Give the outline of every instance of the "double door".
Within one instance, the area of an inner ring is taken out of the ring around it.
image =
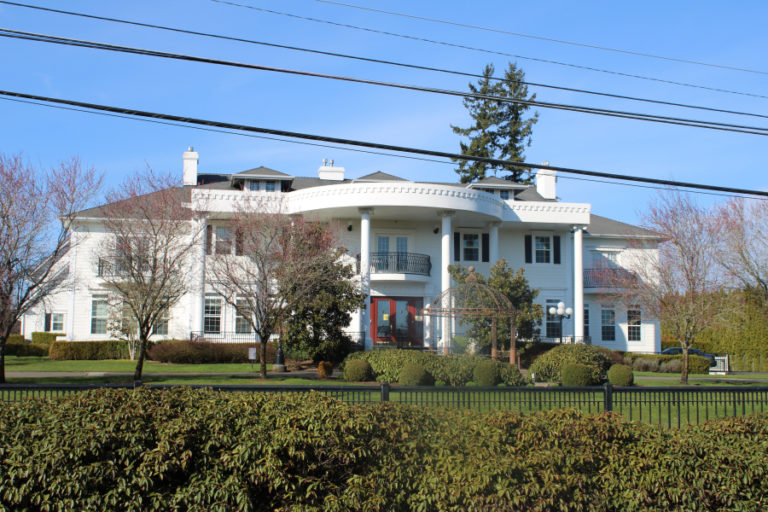
[[[410,297],[372,297],[371,301],[372,311],[372,336],[375,343],[389,343],[401,346],[421,346],[423,342],[423,319],[422,315],[423,299]]]

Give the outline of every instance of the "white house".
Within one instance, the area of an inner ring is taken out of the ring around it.
[[[540,290],[538,300],[546,309],[562,301],[574,314],[563,321],[548,314],[541,328],[543,338],[592,343],[615,349],[639,352],[658,352],[660,348],[660,323],[638,308],[606,303],[605,269],[620,268],[632,251],[655,251],[660,238],[649,231],[592,214],[589,203],[567,203],[556,200],[556,172],[540,169],[534,187],[491,177],[471,184],[418,182],[380,172],[354,179],[345,178],[345,169],[324,161],[314,177],[299,177],[262,167],[231,174],[205,174],[198,172],[198,154],[190,148],[183,155],[183,181],[190,207],[204,203],[207,212],[206,233],[198,253],[196,285],[170,312],[167,324],[157,326],[155,337],[184,338],[202,336],[211,341],[252,341],[250,328],[206,283],[206,259],[216,257],[216,247],[232,250],[226,217],[232,214],[235,202],[247,194],[280,198],[287,212],[332,221],[341,228],[341,241],[350,256],[356,259],[360,285],[366,296],[366,308],[356,313],[348,330],[358,335],[367,348],[394,342],[415,346],[450,347],[451,320],[441,319],[430,323],[421,310],[452,285],[447,266],[458,262],[486,275],[496,260],[504,258],[512,268],[523,268],[531,286]],[[63,332],[70,341],[106,340],[107,290],[100,281],[94,248],[106,233],[95,209],[83,212],[73,229],[73,245],[61,263],[68,266],[69,279],[47,302],[23,318],[23,334],[29,338],[34,330]]]

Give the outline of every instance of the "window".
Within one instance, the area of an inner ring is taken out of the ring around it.
[[[615,311],[612,309],[603,309],[601,312],[601,336],[603,341],[615,341]]]
[[[247,301],[243,299],[239,299],[237,302],[237,308],[235,314],[235,332],[238,334],[249,334],[252,332],[251,325],[246,316],[241,314],[241,309],[247,309],[248,305]]]
[[[230,229],[225,227],[216,227],[216,239],[215,252],[218,254],[231,254],[232,250],[232,234]]]
[[[589,307],[585,304],[584,311],[584,334],[585,338],[590,336],[589,329]]]
[[[268,192],[274,192],[275,190],[275,182],[273,181],[268,181],[264,184],[266,185],[265,190]]]
[[[535,236],[535,263],[550,263],[551,240],[549,236]]]
[[[62,332],[64,323],[64,313],[46,313],[44,320],[44,332]]]
[[[595,251],[592,253],[593,263],[593,268],[605,268],[609,269],[618,268],[618,261],[619,251]]]
[[[389,237],[387,236],[379,236],[377,239],[377,252],[382,253],[388,253],[389,251]]]
[[[250,180],[247,182],[247,186],[248,190],[253,191],[259,191],[260,189],[260,182],[255,180]]]
[[[551,338],[560,338],[562,335],[561,323],[560,318],[556,315],[551,315],[549,311],[550,307],[555,307],[557,310],[557,306],[560,301],[559,299],[548,299],[546,302],[546,337]]]
[[[221,332],[221,316],[222,308],[221,299],[212,297],[210,298],[206,297],[204,305],[204,333],[211,334],[217,334]]]
[[[506,200],[510,199],[509,198],[509,190],[500,190],[500,195],[501,199]]]
[[[466,232],[463,236],[463,261],[478,261],[479,257],[479,234],[468,234]]]
[[[107,334],[107,316],[108,304],[106,296],[92,296],[92,303],[91,326],[91,334]]]
[[[641,341],[641,311],[636,309],[631,309],[627,311],[628,331],[628,341]]]
[[[153,326],[152,335],[168,335],[168,311],[167,311],[160,315]]]

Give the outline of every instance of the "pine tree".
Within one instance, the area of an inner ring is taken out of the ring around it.
[[[530,146],[533,125],[538,121],[538,112],[526,119],[525,115],[530,105],[475,97],[464,99],[463,103],[474,121],[473,125],[467,128],[451,126],[454,133],[470,138],[468,142],[460,141],[461,153],[466,155],[502,159],[514,161],[523,161],[523,153],[526,146]],[[524,83],[524,72],[516,67],[515,63],[510,63],[502,82],[493,78],[495,69],[493,64],[487,64],[483,71],[483,78],[468,85],[471,93],[483,96],[493,96],[512,99],[535,100],[535,94],[528,96],[528,87]],[[459,161],[457,172],[461,177],[461,183],[468,183],[485,178],[487,171],[498,168],[490,164],[479,162]],[[530,170],[510,165],[506,165],[501,168],[508,174],[502,177],[515,182],[528,183],[532,180]]]

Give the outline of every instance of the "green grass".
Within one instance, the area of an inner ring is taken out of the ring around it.
[[[735,387],[758,386],[768,385],[768,373],[751,373],[749,374],[713,375],[703,374],[690,374],[688,378],[688,386],[731,386]],[[646,387],[660,387],[683,386],[680,382],[680,374],[668,373],[646,372],[634,372],[635,377],[644,377],[641,379],[635,379],[635,385]]]
[[[137,362],[130,360],[64,361],[52,361],[45,357],[28,357],[6,356],[6,372],[85,372],[108,373],[134,373]],[[147,375],[162,373],[174,374],[197,373],[220,373],[224,374],[258,372],[260,364],[241,363],[229,364],[225,363],[211,364],[170,364],[151,361],[145,361],[143,373]],[[269,370],[272,365],[267,365]]]

